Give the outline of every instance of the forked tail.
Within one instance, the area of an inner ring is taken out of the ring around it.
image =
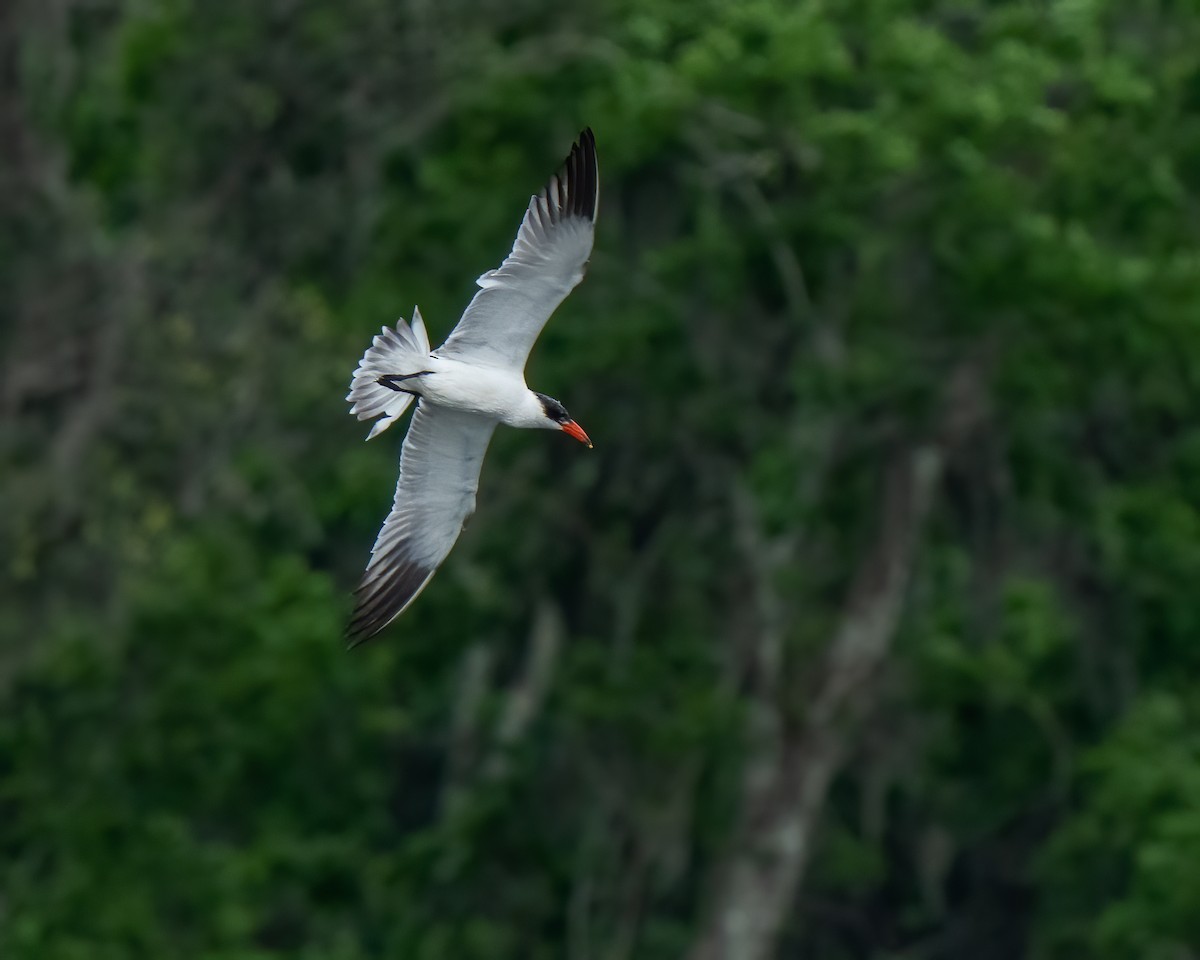
[[[384,326],[363,356],[353,375],[350,391],[346,398],[352,405],[350,412],[360,420],[381,417],[373,426],[367,439],[375,437],[393,423],[410,406],[415,394],[405,388],[405,381],[418,377],[425,373],[430,350],[428,336],[418,309],[414,307],[411,326],[401,318],[394,329]]]

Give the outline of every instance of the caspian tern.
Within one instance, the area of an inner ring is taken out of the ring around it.
[[[557,400],[527,388],[523,372],[530,350],[550,316],[583,277],[592,248],[598,196],[598,174],[594,135],[585,128],[560,169],[529,203],[511,251],[499,268],[484,273],[477,281],[479,288],[447,341],[432,351],[420,312],[414,307],[411,326],[401,319],[393,330],[385,326],[356,368],[347,399],[359,420],[378,418],[367,439],[390,427],[415,399],[417,403],[400,455],[400,473],[392,508],[374,544],[345,636],[351,648],[381,631],[413,602],[445,559],[474,510],[482,461],[496,425],[559,430],[591,447],[589,437]]]

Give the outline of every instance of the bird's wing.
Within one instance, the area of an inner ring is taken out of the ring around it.
[[[373,546],[372,556],[356,595],[356,606],[346,633],[349,646],[354,646],[383,629],[416,598],[448,554],[473,510],[481,465],[496,424],[496,420],[419,401],[402,448],[394,505]]]
[[[598,196],[598,173],[594,137],[589,127],[583,131],[558,173],[553,175],[542,192],[532,197],[511,252],[499,268],[483,274],[476,283],[482,288],[471,301],[452,334],[436,353],[441,356],[511,369],[522,370],[531,349],[549,317],[582,278],[592,249]]]

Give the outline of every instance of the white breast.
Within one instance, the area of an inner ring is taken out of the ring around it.
[[[422,395],[433,403],[510,423],[524,416],[530,393],[521,374],[517,371],[434,356],[430,357],[429,367],[433,372],[421,378],[419,389]]]

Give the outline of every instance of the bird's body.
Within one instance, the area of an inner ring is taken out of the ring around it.
[[[382,630],[414,600],[446,557],[474,508],[479,474],[486,449],[496,425],[560,430],[591,447],[590,440],[558,401],[527,388],[523,372],[528,353],[549,316],[582,278],[591,251],[598,192],[594,137],[585,129],[559,173],[530,202],[512,250],[502,265],[477,279],[480,288],[445,344],[431,351],[424,324],[416,308],[410,326],[402,320],[376,337],[354,373],[350,390],[351,410],[359,419],[378,418],[367,439],[379,435],[416,400],[417,406],[403,446],[394,505],[375,543],[347,635],[352,646]]]
[[[411,389],[421,398],[436,405],[478,415],[514,427],[540,427],[546,417],[536,394],[529,389],[521,372],[497,367],[491,367],[438,356],[434,353],[423,362],[428,373],[413,379]]]

